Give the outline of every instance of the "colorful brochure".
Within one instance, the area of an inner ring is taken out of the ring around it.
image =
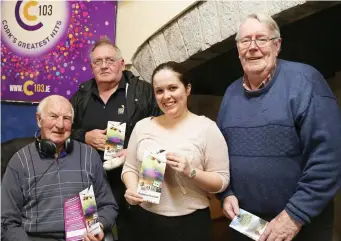
[[[137,193],[141,195],[145,201],[156,204],[159,204],[161,195],[162,186],[163,184],[166,165],[166,157],[165,152],[166,151],[162,150],[155,154],[145,151],[144,156],[141,165],[139,176],[139,181],[138,186]]]
[[[268,223],[268,222],[246,211],[242,209],[240,209],[240,215],[235,217],[230,224],[230,227],[236,230],[252,239],[256,241],[260,238],[260,236],[264,231]]]
[[[82,191],[78,195],[66,200],[64,203],[64,223],[65,227],[66,241],[71,241],[82,240],[84,235],[86,231],[95,235],[101,232],[100,224],[98,221],[98,216],[97,207],[92,185],[90,187]]]
[[[115,158],[115,154],[123,149],[126,127],[126,123],[121,122],[109,121],[108,120],[107,131],[107,140],[105,146],[104,156],[104,160],[110,160]]]

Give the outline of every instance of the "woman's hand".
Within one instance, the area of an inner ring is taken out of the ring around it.
[[[179,157],[177,154],[173,153],[167,153],[166,155],[167,163],[172,169],[186,176],[189,176],[190,173],[192,168],[189,162],[186,158]]]
[[[128,189],[127,189],[124,196],[129,204],[132,205],[138,205],[142,203],[143,201],[143,197],[140,195],[136,193],[136,190]]]

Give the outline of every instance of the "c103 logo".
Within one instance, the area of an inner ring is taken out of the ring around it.
[[[22,55],[28,55],[30,56],[39,55],[56,46],[56,45],[67,29],[69,16],[69,1],[47,1],[22,0],[18,1],[3,1],[1,10],[3,18],[2,19],[2,32],[4,41],[10,49]]]

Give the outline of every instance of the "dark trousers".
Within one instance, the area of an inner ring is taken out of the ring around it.
[[[181,216],[169,217],[160,215],[149,212],[138,206],[135,206],[131,208],[133,216],[133,228],[129,232],[135,234],[135,238],[128,241],[202,241],[211,241],[212,227],[209,208],[198,210],[190,214]],[[120,236],[118,241],[121,241]]]
[[[107,176],[112,192],[117,203],[119,208],[118,216],[116,220],[116,224],[118,237],[118,241],[129,241],[140,240],[138,233],[135,232],[136,229],[135,224],[135,215],[133,211],[134,207],[129,205],[126,200],[124,196],[126,190],[125,186],[121,180],[122,166],[114,169],[107,172]]]
[[[312,220],[310,224],[303,226],[301,230],[293,240],[294,241],[332,241],[333,233],[333,216],[334,211],[333,204],[331,202],[319,216]],[[244,235],[232,229],[231,230],[231,241],[249,241],[253,240]],[[272,218],[264,217],[257,215],[270,222]]]
[[[126,204],[120,208],[119,213],[116,222],[118,237],[118,241],[130,241],[139,240],[138,237],[138,233],[135,232],[136,228],[134,225],[134,221],[135,217],[132,210],[135,207],[131,207]]]
[[[132,232],[135,228],[133,225],[133,219],[134,217],[130,206],[125,199],[124,196],[126,190],[125,186],[121,180],[122,166],[107,172],[108,181],[115,199],[119,207],[118,218],[117,216],[116,222],[117,232],[119,241],[130,241],[139,240],[135,238],[135,232]]]

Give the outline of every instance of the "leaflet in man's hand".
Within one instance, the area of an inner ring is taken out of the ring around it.
[[[77,195],[69,199],[64,202],[64,221],[66,241],[75,241],[82,240],[85,232],[91,233],[95,235],[101,232],[100,224],[98,221],[98,216],[97,207],[92,185],[81,192]]]
[[[92,185],[84,190],[79,194],[82,206],[84,216],[87,230],[88,232],[93,234],[97,234],[101,232],[101,229],[100,224],[98,220],[98,215],[97,206],[93,189]]]
[[[230,222],[230,227],[240,232],[254,240],[258,240],[260,236],[264,231],[268,222],[246,211],[242,209],[240,209],[240,214],[239,216],[235,216],[231,223]]]
[[[115,154],[121,150],[123,149],[126,127],[126,123],[121,122],[109,121],[108,120],[107,131],[107,138],[105,146],[104,156],[104,160],[110,160],[115,158]]]
[[[143,196],[144,201],[151,202],[149,203],[159,204],[160,200],[162,187],[164,179],[164,175],[166,166],[166,157],[165,152],[166,151],[162,150],[155,154],[145,151],[144,156],[142,161],[139,175],[139,179],[137,193]]]

